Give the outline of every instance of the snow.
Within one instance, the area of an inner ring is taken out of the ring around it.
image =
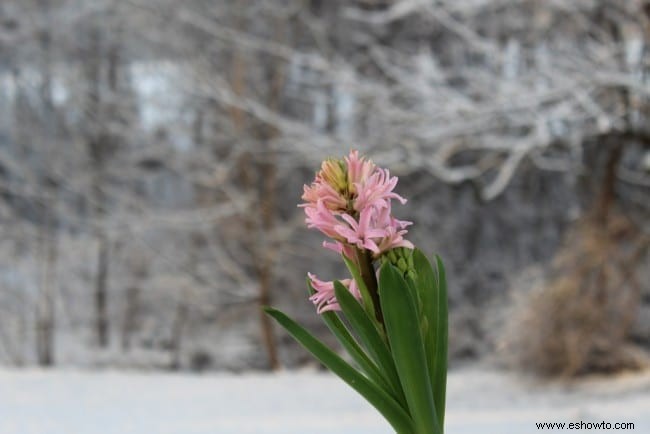
[[[239,375],[225,374],[199,375],[164,373],[16,370],[0,368],[0,434],[257,434],[390,434],[390,428],[374,410],[338,379],[328,374],[310,371]],[[635,432],[650,432],[650,373],[627,374],[612,378],[595,378],[568,385],[563,383],[545,384],[511,374],[479,368],[466,368],[450,373],[448,396],[447,434],[521,434],[538,432],[534,422],[635,422]],[[584,432],[576,430],[553,430],[553,432]]]

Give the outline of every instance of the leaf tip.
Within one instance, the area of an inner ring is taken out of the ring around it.
[[[277,312],[278,312],[277,309],[274,308],[270,306],[265,306],[267,305],[261,307],[261,309],[266,313],[270,315],[272,315]]]

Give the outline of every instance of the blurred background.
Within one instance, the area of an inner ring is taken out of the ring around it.
[[[297,203],[323,158],[343,156],[354,147],[401,178],[396,190],[410,201],[395,211],[399,218],[415,221],[408,237],[424,250],[441,254],[447,264],[450,286],[450,355],[452,368],[478,362],[547,375],[569,376],[647,367],[650,331],[650,2],[639,0],[365,0],[343,1],[305,0],[4,0],[0,1],[0,365],[236,372],[315,366],[310,356],[260,313],[260,306],[271,304],[291,314],[330,344],[335,344],[307,299],[304,279],[308,270],[327,280],[346,276],[335,254],[320,248],[321,235],[307,230]]]

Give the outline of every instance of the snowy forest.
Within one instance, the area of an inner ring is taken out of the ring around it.
[[[415,222],[408,235],[424,250],[441,254],[448,266],[450,306],[450,367],[481,360],[547,374],[572,375],[647,366],[650,347],[650,3],[646,0],[97,0],[1,0],[0,13],[0,365],[242,371],[301,367],[315,362],[261,312],[261,305],[279,306],[327,341],[329,335],[307,299],[305,273],[337,274],[337,255],[318,248],[323,238],[307,229],[297,203],[323,158],[345,155],[354,148],[401,177],[397,192],[410,199],[398,216]]]

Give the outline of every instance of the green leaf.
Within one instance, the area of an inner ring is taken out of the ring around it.
[[[440,415],[438,412],[438,400],[435,392],[436,388],[435,374],[436,370],[436,340],[435,331],[436,327],[434,323],[437,315],[437,277],[435,271],[426,257],[419,249],[415,249],[413,255],[414,263],[414,267],[416,271],[416,285],[418,294],[420,295],[422,320],[425,324],[422,333],[432,389],[438,417],[440,420]]]
[[[447,285],[445,268],[440,256],[436,255],[437,275],[437,293],[435,306],[436,316],[431,320],[432,326],[432,333],[435,337],[435,341],[434,345],[435,351],[435,364],[432,377],[434,395],[441,425],[444,430],[444,420],[446,400],[446,391],[448,355],[448,306]]]
[[[385,390],[390,392],[391,388],[378,368],[375,364],[363,350],[335,312],[328,311],[319,314],[329,329],[334,335],[352,358],[367,375],[373,381]],[[309,279],[307,279],[307,284],[309,291],[312,296],[315,292]]]
[[[360,394],[381,413],[396,431],[401,434],[413,434],[412,422],[409,416],[394,399],[378,386],[352,367],[335,353],[298,324],[283,313],[270,307],[266,307],[263,309],[290,333],[297,341],[329,369]]]
[[[389,348],[368,314],[350,292],[339,281],[335,281],[334,284],[336,298],[347,320],[357,334],[360,340],[370,355],[375,361],[381,370],[384,377],[390,385],[392,394],[406,409],[407,405],[400,381]]]
[[[416,304],[406,283],[397,269],[387,262],[380,268],[379,293],[387,334],[395,364],[416,430],[417,434],[441,434],[440,428],[436,414],[431,384],[420,326],[420,320]]]
[[[448,331],[447,294],[444,267],[440,258],[436,257],[437,269],[433,268],[427,258],[420,250],[416,249],[413,254],[414,265],[416,272],[416,287],[421,299],[423,320],[426,326],[423,335],[425,350],[437,416],[441,427],[444,431],[446,391],[447,357],[447,337]]]
[[[361,273],[355,263],[343,254],[341,255],[343,260],[355,281],[360,291],[363,304],[364,307],[367,312],[376,312],[373,304],[372,297],[361,275]],[[372,319],[376,326],[380,326],[379,325],[373,315]]]

